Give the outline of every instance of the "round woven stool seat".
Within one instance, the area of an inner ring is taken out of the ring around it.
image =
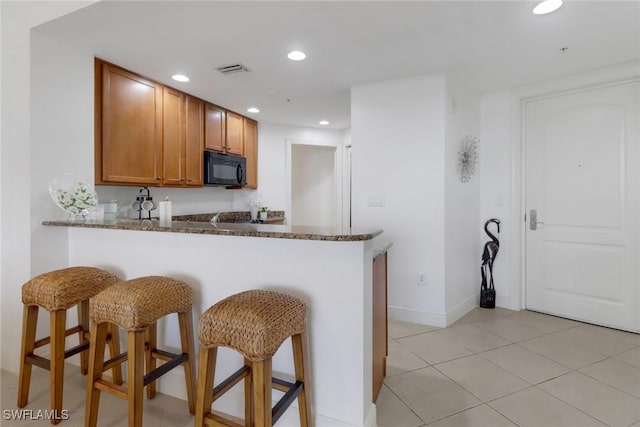
[[[117,280],[116,276],[98,268],[77,266],[61,269],[41,274],[31,279],[22,286],[22,302],[26,305],[38,305],[49,311],[69,309],[82,301],[89,299],[105,289],[115,284]]]
[[[107,322],[116,324],[127,331],[138,331],[143,330],[160,318],[172,313],[183,313],[191,310],[192,304],[192,288],[187,284],[179,280],[162,276],[146,276],[118,283],[108,288],[93,298],[90,302],[90,319],[97,323]]]
[[[277,292],[261,290],[250,290],[233,295],[217,303],[204,312],[200,321],[199,338],[201,345],[205,348],[220,346],[229,347],[241,353],[248,359],[254,361],[264,360],[273,356],[284,340],[291,336],[303,333],[306,327],[306,318],[307,308],[305,302],[293,296]]]

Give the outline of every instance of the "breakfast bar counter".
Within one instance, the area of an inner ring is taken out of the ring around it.
[[[44,221],[42,225],[125,230],[165,232],[196,234],[224,235],[292,239],[336,241],[355,241],[370,240],[382,233],[382,230],[362,230],[347,228],[318,227],[243,223],[231,223],[221,222],[215,225],[208,222],[182,221],[174,221],[168,226],[162,226],[158,219],[146,220],[129,220],[119,219],[111,221],[69,221],[65,220],[49,221]]]
[[[63,238],[67,244],[59,246],[67,265],[88,265],[106,269],[124,280],[150,275],[170,276],[186,282],[194,289],[194,327],[197,332],[200,315],[213,304],[233,294],[250,289],[266,289],[290,294],[307,301],[313,411],[317,426],[376,426],[375,405],[372,401],[373,389],[373,258],[387,248],[381,230],[361,230],[301,227],[286,225],[245,224],[174,221],[170,227],[160,227],[157,220],[122,220],[94,223],[56,220],[43,222],[42,232],[54,238]],[[214,408],[242,417],[244,413],[242,387],[237,387],[214,404]],[[282,378],[294,378],[290,342],[284,342],[273,359],[273,368]],[[160,380],[160,392],[185,399],[186,395],[182,373],[175,369]],[[159,320],[159,340],[166,347],[180,349],[180,339],[172,323],[178,321],[170,316]],[[225,378],[242,365],[243,361],[235,352],[221,349],[218,354],[218,378]],[[298,425],[298,410],[291,407],[279,422],[284,425]]]

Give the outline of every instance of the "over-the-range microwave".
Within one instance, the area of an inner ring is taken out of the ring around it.
[[[246,186],[246,159],[240,156],[221,153],[210,151],[204,151],[204,185],[235,186]]]

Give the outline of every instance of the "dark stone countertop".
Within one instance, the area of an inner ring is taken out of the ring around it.
[[[221,212],[218,221],[220,223],[251,223],[251,216],[249,211],[230,211],[228,212]],[[200,213],[198,214],[189,214],[172,216],[173,221],[202,222],[209,222],[216,213]],[[268,211],[267,220],[258,220],[257,223],[269,223],[282,221],[286,220],[284,211]]]
[[[236,236],[274,238],[331,241],[361,241],[370,240],[382,233],[382,229],[361,229],[318,227],[283,225],[240,223],[227,223],[221,222],[216,225],[210,224],[209,219],[205,222],[189,221],[173,221],[169,227],[161,227],[157,219],[148,220],[131,220],[120,219],[112,221],[64,220],[43,221],[42,224],[46,226],[57,226],[122,230],[147,231]]]

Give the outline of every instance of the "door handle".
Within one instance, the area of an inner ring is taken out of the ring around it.
[[[545,222],[537,221],[537,213],[536,209],[531,209],[530,212],[530,230],[537,230],[537,225],[539,224],[543,224],[544,226]]]

